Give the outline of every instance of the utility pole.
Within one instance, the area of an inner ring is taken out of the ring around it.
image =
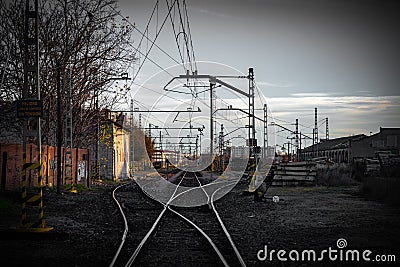
[[[210,146],[211,166],[211,179],[212,177],[212,173],[214,170],[213,152],[214,148],[214,103],[215,101],[214,96],[215,98],[214,93],[216,82],[214,79],[210,79]]]
[[[21,119],[23,124],[22,133],[23,143],[21,193],[21,230],[25,231],[44,232],[51,230],[53,228],[46,228],[45,221],[43,217],[42,185],[42,171],[41,128],[42,102],[40,96],[39,63],[39,21],[38,0],[26,0],[25,11],[23,14],[25,15],[24,34],[24,57],[23,61],[24,81],[22,93],[22,100],[17,101],[17,116]],[[38,187],[38,193],[32,196],[27,196],[26,183],[27,173],[35,170],[37,171]],[[27,203],[34,207],[38,207],[38,219],[34,222],[29,221],[33,218],[28,218],[27,209]],[[29,164],[27,161],[27,146],[28,142],[32,145],[36,145],[36,160],[31,156]]]
[[[72,114],[73,110],[72,97],[72,92],[71,69],[67,67],[66,72],[66,91],[65,89],[66,97],[66,106],[65,129],[65,157],[64,155],[65,163],[64,171],[65,173],[65,181],[69,180],[72,185],[71,192],[78,192],[74,189],[73,170],[72,164],[73,150],[73,129]]]
[[[224,169],[224,160],[223,156],[224,152],[224,127],[222,123],[221,125],[221,130],[219,136],[219,148],[220,162],[220,166],[222,172]]]
[[[328,117],[325,118],[326,130],[326,140],[329,140],[329,130],[328,121]]]
[[[162,132],[160,129],[159,134],[159,138],[160,142],[159,149],[162,150],[163,149],[162,142]]]
[[[297,152],[296,150],[296,156],[298,160],[299,144],[299,128],[298,119],[296,119],[295,126],[295,142],[296,148]]]
[[[312,145],[316,144],[315,143],[315,128],[313,128],[312,131]]]
[[[62,165],[62,124],[61,119],[62,121],[61,106],[61,71],[59,61],[57,64],[57,168],[57,193],[61,195],[61,191]]]
[[[296,132],[283,126],[278,124],[274,122],[273,122],[269,125],[276,126],[277,126],[295,135],[296,133]],[[314,139],[302,133],[300,133],[298,134],[302,136],[306,139]]]
[[[97,87],[96,87],[94,91],[95,95],[95,108],[96,116],[95,114],[96,120],[96,133],[95,156],[95,176],[96,180],[100,180],[100,170],[99,151],[99,139],[100,125],[99,106],[99,91]]]
[[[301,133],[300,131],[299,138],[300,140],[298,153],[301,153],[302,146]]]
[[[132,177],[134,170],[134,112],[133,114],[134,108],[133,99],[131,99],[131,104],[130,108],[132,113],[131,112],[130,121],[130,174]]]
[[[262,153],[262,155],[265,159],[268,155],[268,121],[267,112],[268,112],[267,108],[267,104],[264,104],[264,110],[263,108],[264,114],[264,147]]]
[[[191,75],[187,72],[185,75],[181,75],[174,77],[164,86],[164,90],[169,91],[168,87],[174,80],[181,79],[186,79],[187,82],[189,78],[190,79],[208,79],[210,86],[209,88],[210,92],[210,155],[213,155],[214,144],[217,140],[214,137],[216,131],[215,126],[214,118],[214,114],[216,110],[215,103],[215,88],[221,86],[225,87],[249,98],[249,112],[239,109],[241,112],[246,113],[249,117],[249,125],[245,126],[249,128],[248,132],[247,145],[249,147],[252,154],[250,156],[254,155],[255,147],[257,146],[257,142],[255,138],[255,125],[254,104],[254,73],[253,68],[249,68],[249,74],[246,76],[221,76],[201,75],[197,74],[197,72]],[[232,78],[249,79],[249,93],[241,90],[219,79],[219,78]],[[213,170],[213,159],[211,159],[211,170]]]
[[[314,126],[315,144],[314,148],[315,156],[318,157],[318,145],[317,147],[319,137],[318,136],[318,121],[317,112],[317,108],[315,108],[315,124]]]
[[[196,136],[195,151],[195,158],[193,158],[197,160],[198,159],[199,145],[199,135]]]
[[[249,72],[248,76],[249,82],[249,123],[248,135],[249,137],[248,145],[250,149],[250,153],[254,155],[255,156],[254,149],[257,145],[256,139],[255,136],[255,126],[254,105],[254,86],[255,88],[254,79],[254,73],[253,68],[249,68]]]
[[[314,141],[315,139],[315,144],[319,143],[318,142],[318,127],[317,112],[317,108],[315,108],[315,119],[314,134],[315,136]]]

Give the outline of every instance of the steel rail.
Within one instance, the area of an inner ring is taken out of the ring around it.
[[[227,230],[221,218],[214,205],[214,201],[213,200],[215,195],[219,190],[223,188],[224,187],[221,187],[214,191],[211,197],[211,205],[221,226],[232,247],[242,267],[246,267],[246,265],[235,244],[231,236]]]
[[[161,219],[167,209],[168,206],[175,194],[184,178],[186,174],[186,172],[176,188],[171,197],[169,201],[165,204],[163,209],[159,215],[156,220],[153,224],[151,228],[144,237],[136,248],[134,252],[126,264],[125,267],[130,267],[133,263],[140,251],[143,246],[147,241],[150,236],[153,232],[157,226]]]
[[[197,180],[202,190],[206,196],[208,200],[208,204],[210,205],[211,203],[211,207],[215,214],[219,223],[230,243],[242,267],[246,267],[246,265],[238,250],[229,233],[218,213],[214,205],[214,197],[217,192],[221,189],[228,186],[229,186],[235,183],[233,183],[223,186],[219,188],[214,191],[210,198],[209,194],[204,190],[203,186],[195,173],[194,173]]]
[[[167,203],[160,203],[165,207],[161,212],[156,220],[153,224],[152,228],[148,231],[146,235],[142,240],[128,262],[125,266],[127,267],[132,265],[140,250],[148,239],[161,219],[167,208],[176,215],[182,219],[187,222],[199,232],[203,235],[203,236],[209,243],[215,251],[218,256],[225,267],[228,267],[229,265],[226,260],[217,246],[207,234],[197,225],[192,221],[180,213],[174,210],[170,207],[170,203],[174,200],[182,195],[198,188],[196,187],[191,188],[176,195],[175,194],[178,188],[186,175],[187,171],[179,183],[170,199]],[[143,190],[142,190],[145,195],[154,200],[159,201],[153,197]],[[208,184],[201,187],[210,186],[217,183]],[[226,186],[231,185],[230,183]]]
[[[174,210],[169,206],[168,205],[168,209],[178,216],[180,217],[191,225],[203,235],[207,240],[216,252],[218,256],[222,262],[225,267],[228,267],[229,265],[224,257],[216,245],[208,235],[198,226],[186,217],[180,213]]]
[[[115,188],[112,193],[112,196],[119,209],[124,221],[124,227],[125,227],[121,242],[109,266],[112,267],[114,266],[116,259],[117,259],[124,244],[128,233],[128,225],[126,217],[120,204],[116,198],[115,193],[117,190],[129,184],[127,183],[126,183]]]
[[[142,248],[157,226],[165,213],[167,209],[169,210],[196,229],[209,243],[213,248],[218,256],[225,267],[229,266],[229,265],[224,257],[221,252],[213,241],[201,228],[192,221],[180,213],[176,211],[170,207],[170,203],[182,195],[186,194],[193,190],[198,189],[198,187],[194,187],[184,191],[177,194],[176,193],[179,187],[186,176],[187,172],[186,171],[181,180],[178,184],[176,188],[171,197],[167,203],[161,203],[164,207],[163,209],[150,229],[137,247],[125,266],[131,266]],[[128,183],[116,187],[113,191],[112,196],[118,207],[124,220],[125,228],[122,238],[121,242],[116,253],[115,254],[111,263],[109,266],[112,267],[115,263],[125,242],[128,232],[128,225],[126,217],[124,213],[121,205],[118,201],[115,195],[116,191],[125,186],[130,184]],[[210,197],[208,193],[203,189],[206,187],[221,183],[225,183],[226,181],[211,183],[204,185],[202,185],[196,174],[196,178],[201,188],[206,195],[208,199],[208,204],[213,201],[215,193],[221,189],[235,183],[230,183],[214,191],[213,195]],[[212,202],[211,207],[215,213],[219,222],[230,242],[235,252],[238,256],[238,252],[230,236],[222,222]],[[143,190],[142,190],[145,195],[152,199],[157,201],[156,199]],[[240,254],[239,254],[238,258],[241,259]],[[242,266],[246,266],[242,264],[243,260],[241,262]]]

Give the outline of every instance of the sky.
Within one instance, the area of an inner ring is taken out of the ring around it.
[[[197,61],[210,61],[228,65],[246,74],[249,67],[254,67],[257,86],[266,98],[272,114],[277,122],[289,128],[293,128],[294,119],[298,118],[302,132],[310,134],[314,121],[314,107],[318,108],[319,134],[322,138],[325,133],[324,119],[328,116],[330,138],[363,133],[368,135],[379,131],[379,127],[400,127],[400,75],[398,75],[400,68],[400,32],[397,27],[400,8],[398,1],[348,0],[253,0],[246,1],[227,0],[186,0],[195,55]],[[144,30],[156,1],[142,0],[119,0],[118,4],[123,15],[139,29]],[[166,23],[162,33],[157,40],[157,45],[178,59],[178,52],[170,24]],[[142,82],[160,69],[147,61],[139,72],[137,82]],[[175,64],[154,47],[149,56],[164,68]],[[158,28],[167,13],[165,2],[160,0]],[[200,69],[200,73],[207,73],[207,69]],[[140,35],[134,41],[139,41]]]

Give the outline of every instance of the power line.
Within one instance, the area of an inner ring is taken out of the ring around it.
[[[197,70],[197,65],[195,57],[195,55],[194,51],[192,38],[191,33],[189,21],[189,18],[187,10],[186,2],[187,1],[183,0],[183,4],[185,9],[185,14],[186,14],[188,30],[190,42],[192,53],[193,59],[195,66],[195,70]]]
[[[169,58],[175,62],[175,63],[180,64],[179,62],[163,49],[158,45],[155,42],[155,40],[152,40],[137,28],[137,27],[121,14],[121,12],[116,10],[113,8],[118,14],[120,16],[126,21],[140,34],[141,34],[141,40],[138,45],[140,48],[143,38],[145,38],[149,41],[150,41],[152,45],[153,45],[157,48],[163,53],[169,57]],[[155,8],[154,8],[149,21],[146,27],[145,33],[146,31],[148,34],[148,27],[154,13]],[[156,6],[158,6],[158,2],[160,1],[157,1]],[[157,16],[157,21],[158,19],[158,14]]]
[[[134,80],[135,80],[138,74],[143,66],[144,63],[148,57],[148,56],[158,37],[171,11],[173,6],[174,6],[177,1],[178,0],[175,0],[171,7],[169,9],[168,13],[163,22],[159,30],[156,34],[155,39],[154,37],[154,42],[152,42],[152,44],[148,50],[143,61],[139,67],[139,68],[133,79]]]
[[[183,56],[180,50],[179,41],[178,43],[177,37],[177,33],[176,35],[174,20],[173,22],[172,17],[170,13],[169,15],[170,19],[172,28],[173,29],[174,37],[175,41],[177,45],[179,54],[184,68],[185,69]],[[166,0],[167,7],[169,8],[169,4],[168,0]],[[174,8],[174,12],[175,14],[175,10]]]

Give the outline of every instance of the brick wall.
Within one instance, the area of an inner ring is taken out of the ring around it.
[[[0,144],[0,163],[1,173],[0,171],[1,188],[10,189],[15,189],[20,187],[22,178],[22,144]],[[89,186],[90,178],[90,166],[89,149],[80,149],[74,148],[72,155],[72,174],[74,183],[84,184],[84,185]],[[48,146],[42,146],[42,177],[43,185],[52,186],[57,186],[57,151],[56,147]],[[36,160],[37,155],[36,146],[28,143],[27,148],[27,163],[32,162]],[[37,171],[33,170],[27,172],[27,186],[30,187],[37,186]],[[66,181],[62,173],[62,184],[69,183],[71,181]],[[62,156],[64,153],[64,149],[62,149]],[[63,156],[61,161],[65,161]]]

